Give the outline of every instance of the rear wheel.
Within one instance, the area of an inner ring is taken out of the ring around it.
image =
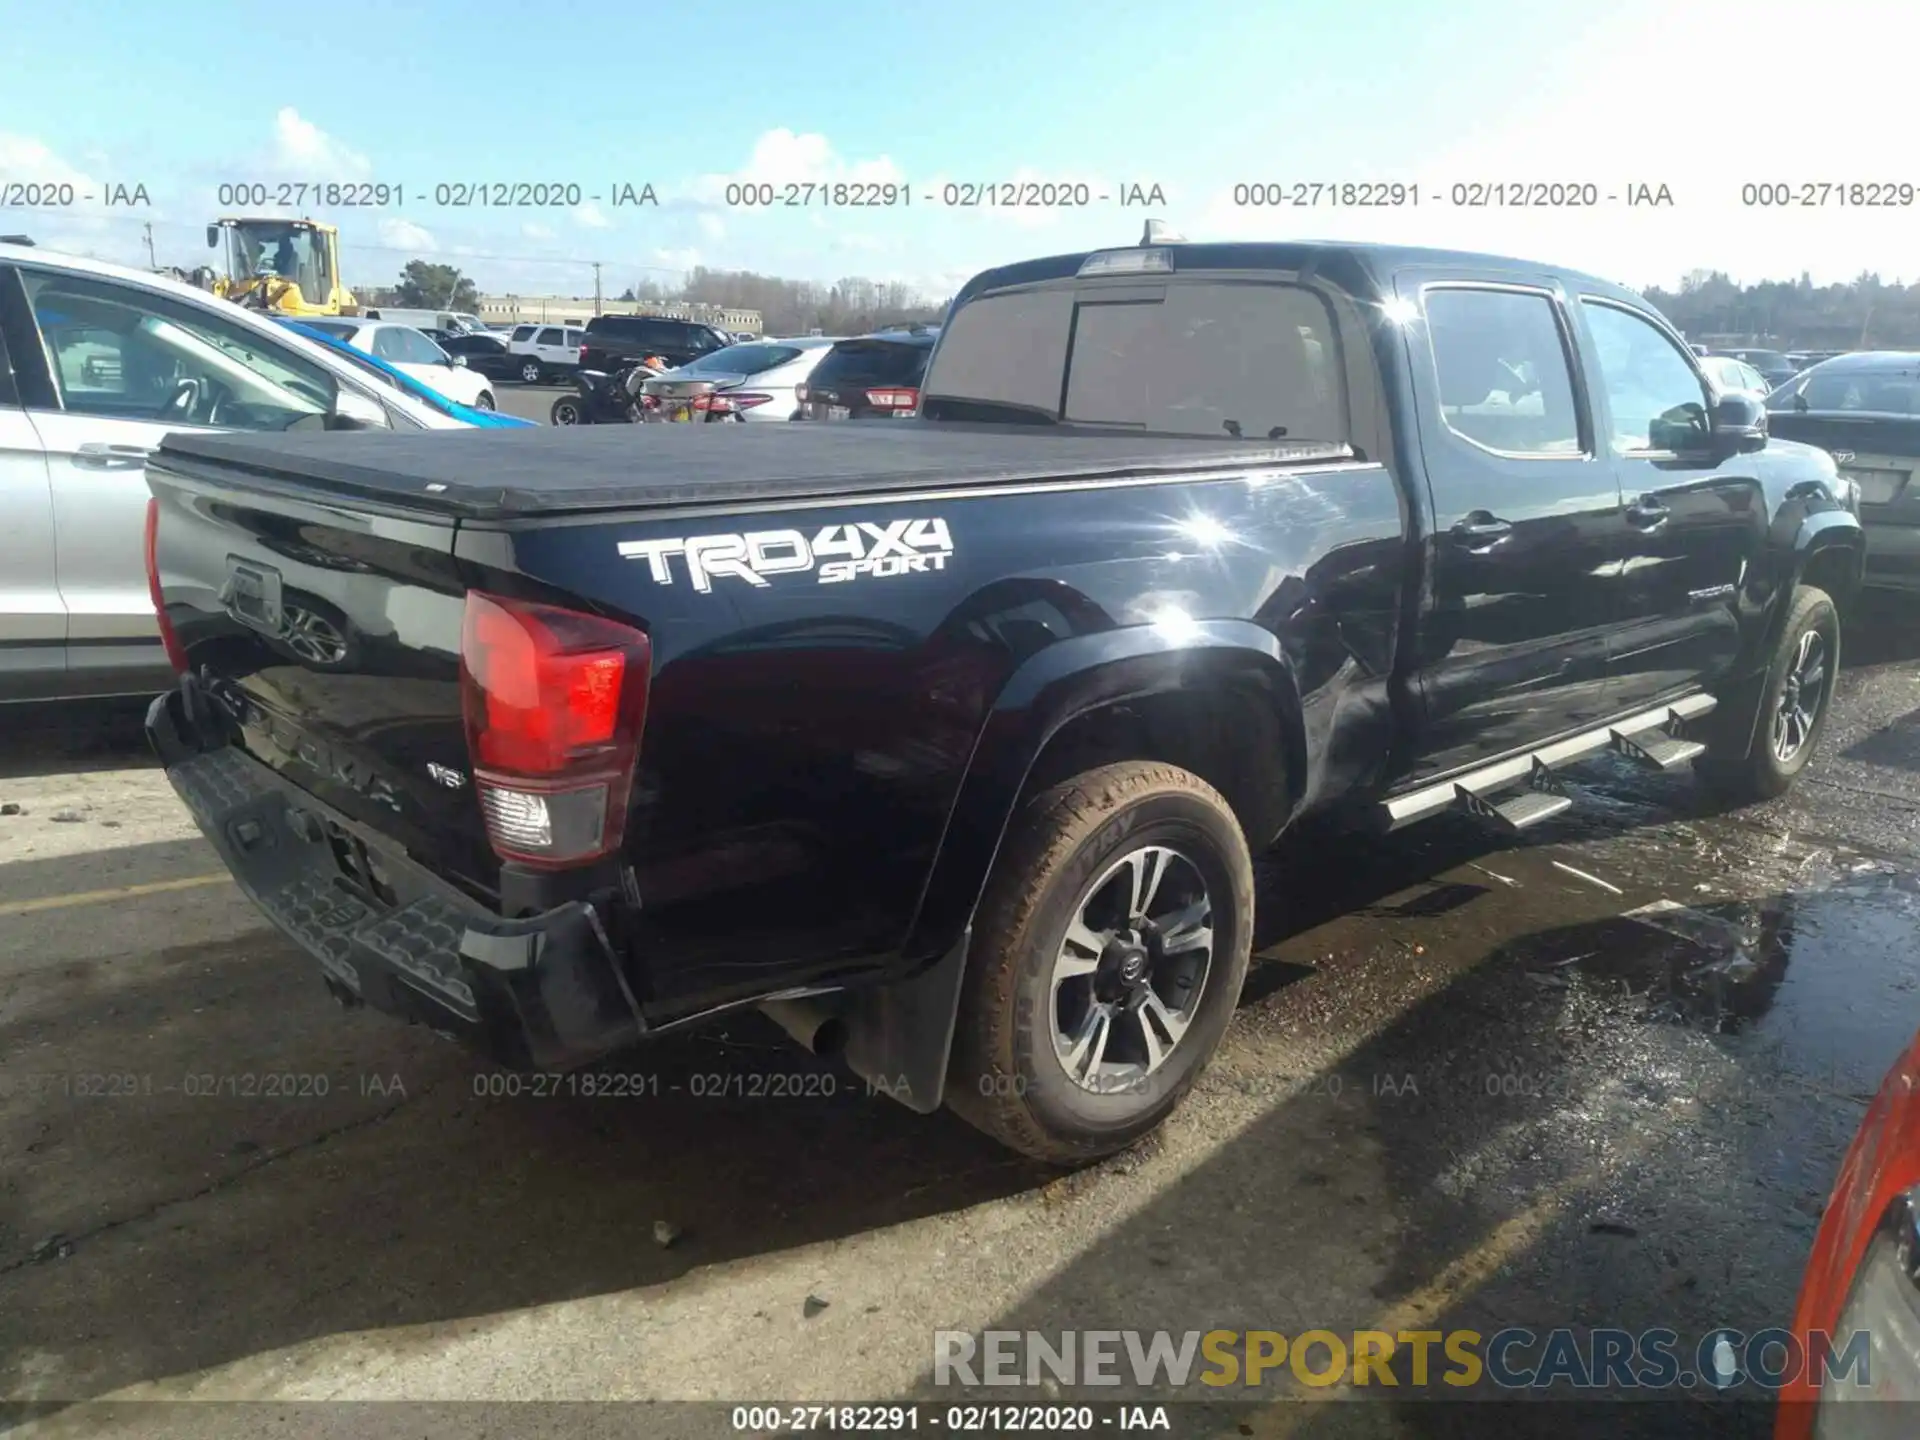
[[[523,383],[531,385],[539,383],[543,375],[542,367],[537,360],[528,359],[521,364],[519,374]]]
[[[1696,763],[1700,778],[1717,793],[1736,802],[1765,800],[1784,794],[1811,759],[1828,715],[1840,659],[1840,626],[1837,610],[1827,593],[1812,586],[1798,586],[1792,597],[1786,622],[1768,669],[1729,710],[1725,733],[1709,742],[1709,752]]]
[[[1026,1155],[1057,1163],[1085,1163],[1125,1148],[1159,1126],[1176,1107],[1217,1047],[1231,1017],[1248,967],[1253,917],[1252,861],[1240,826],[1221,795],[1191,773],[1157,762],[1128,762],[1088,771],[1043,793],[1028,805],[1010,833],[983,898],[968,960],[948,1082],[948,1105],[971,1124]]]
[[[581,408],[578,400],[572,397],[563,397],[555,402],[550,411],[550,422],[554,425],[576,425],[582,423]]]

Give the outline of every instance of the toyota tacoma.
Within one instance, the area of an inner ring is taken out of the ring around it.
[[[1221,1042],[1250,963],[1256,855],[1307,814],[1335,812],[1391,831],[1449,811],[1522,832],[1574,804],[1562,771],[1605,750],[1661,771],[1689,767],[1734,799],[1780,794],[1814,754],[1834,689],[1843,611],[1861,576],[1862,530],[1830,456],[1768,435],[1758,400],[1713,392],[1683,338],[1635,293],[1570,270],[1491,256],[1349,244],[1177,242],[1044,258],[985,271],[959,293],[927,367],[917,420],[810,426],[664,427],[642,447],[621,429],[170,437],[150,463],[149,576],[179,683],[153,703],[148,730],[174,784],[246,893],[305,949],[336,996],[426,1024],[509,1066],[567,1069],[751,1005],[922,1113],[944,1104],[1020,1152],[1067,1164],[1117,1151],[1163,1122]],[[321,655],[286,643],[284,614],[319,601],[346,620],[346,645]]]

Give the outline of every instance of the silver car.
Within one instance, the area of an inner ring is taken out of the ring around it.
[[[143,545],[149,494],[144,475],[146,456],[170,430],[407,429],[467,428],[332,350],[254,312],[163,276],[25,245],[0,243],[0,701],[154,693],[170,679],[147,580]]]
[[[801,409],[796,388],[804,384],[835,342],[835,337],[807,337],[776,341],[762,341],[725,347],[645,382],[641,390],[648,420],[762,423],[792,421]]]

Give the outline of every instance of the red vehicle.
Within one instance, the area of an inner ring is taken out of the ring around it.
[[[1781,1391],[1775,1440],[1847,1440],[1914,1435],[1920,1415],[1920,1349],[1920,1125],[1920,1037],[1887,1075],[1845,1158],[1818,1231],[1804,1276],[1792,1327],[1804,1354],[1812,1354],[1811,1336],[1823,1331],[1841,1348],[1851,1333],[1866,1330],[1872,1339],[1866,1386],[1845,1378],[1816,1389],[1804,1373]],[[1853,1404],[1862,1400],[1894,1403]]]

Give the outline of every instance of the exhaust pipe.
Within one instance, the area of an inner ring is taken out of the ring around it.
[[[847,1037],[845,1020],[840,1016],[811,999],[781,999],[766,1001],[758,1007],[800,1045],[811,1053],[824,1058],[838,1055],[844,1048]]]

